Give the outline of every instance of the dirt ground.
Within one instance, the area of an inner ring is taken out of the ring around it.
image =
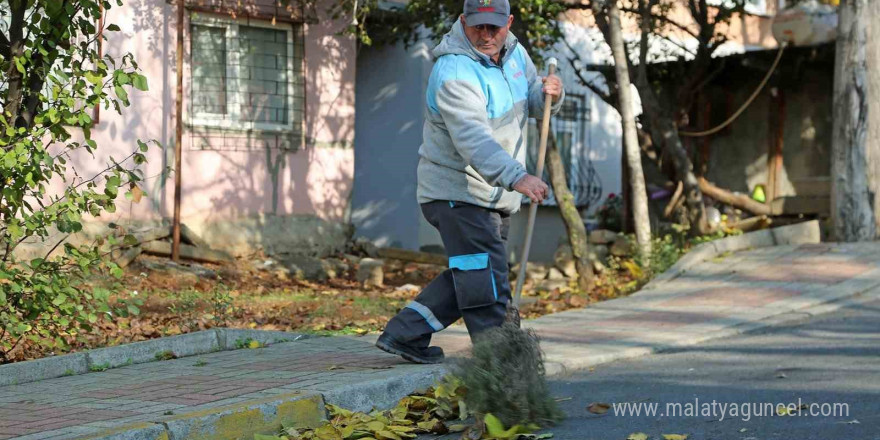
[[[93,284],[112,284],[120,297],[133,296],[139,299],[139,313],[128,317],[104,317],[90,333],[67,336],[71,351],[115,345],[219,327],[242,328],[328,334],[362,334],[381,331],[387,321],[418,294],[419,290],[446,268],[441,266],[386,260],[384,287],[363,287],[355,278],[357,265],[353,264],[333,278],[321,283],[292,279],[285,271],[268,269],[260,262],[272,260],[264,256],[241,259],[229,264],[219,265],[184,262],[176,266],[166,258],[141,255],[127,268],[121,280],[94,279]],[[526,285],[521,313],[528,319],[585,305],[614,296],[616,291],[607,275],[596,278],[595,287],[589,294],[577,293],[565,287],[548,292],[534,292],[529,281]],[[15,361],[38,358],[51,354],[34,345],[24,344],[12,354]],[[614,277],[615,283],[629,281],[619,275]]]

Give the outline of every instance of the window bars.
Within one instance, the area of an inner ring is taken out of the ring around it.
[[[303,67],[303,45],[302,24],[231,18],[199,13],[191,15],[188,116],[187,121],[193,134],[193,148],[219,150],[250,150],[268,148],[292,150],[302,146],[305,94]]]
[[[586,208],[599,201],[602,196],[602,185],[597,172],[588,156],[590,114],[587,105],[587,101],[584,95],[567,93],[560,111],[553,117],[551,125],[557,148],[560,154],[565,170],[568,187],[574,198],[574,202],[577,207]],[[531,119],[530,124],[526,165],[528,172],[534,174],[537,158],[538,128],[535,122]],[[551,188],[551,192],[543,204],[552,206],[557,204]],[[545,168],[543,180],[550,185],[549,171]]]

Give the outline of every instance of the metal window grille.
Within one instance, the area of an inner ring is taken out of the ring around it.
[[[565,168],[567,182],[569,189],[574,197],[575,206],[586,208],[599,201],[602,195],[602,187],[601,182],[592,162],[588,157],[587,151],[590,116],[585,95],[567,94],[559,111],[551,120],[552,127],[558,149]],[[528,172],[534,174],[536,166],[540,136],[540,128],[533,119],[530,124],[528,144],[529,145],[526,165]],[[551,193],[544,205],[556,205],[556,201],[551,189]],[[543,179],[549,186],[550,182],[549,174],[545,166]]]
[[[204,14],[194,14],[191,19],[190,36],[190,75],[189,123],[194,136],[194,147],[200,149],[231,150],[248,150],[264,148],[296,149],[302,145],[304,109],[303,40],[302,24],[222,17]]]

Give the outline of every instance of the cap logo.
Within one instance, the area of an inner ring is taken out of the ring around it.
[[[480,2],[482,6],[477,8],[478,13],[479,12],[493,12],[494,8],[490,5],[492,0],[480,0]]]

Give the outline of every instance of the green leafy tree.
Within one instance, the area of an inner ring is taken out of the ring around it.
[[[106,271],[118,277],[123,273],[117,265],[104,261],[107,245],[119,245],[112,236],[107,244],[100,240],[87,246],[74,246],[66,242],[67,235],[82,231],[84,218],[114,212],[120,190],[130,199],[144,176],[135,168],[146,161],[147,143],[138,140],[129,156],[115,160],[110,158],[103,171],[94,176],[82,177],[73,166],[72,157],[93,157],[98,146],[91,135],[94,110],[99,107],[119,112],[129,104],[129,90],[147,91],[148,84],[130,53],[118,58],[100,54],[99,42],[119,27],[110,23],[101,28],[102,18],[114,5],[108,1],[88,0],[9,0],[0,3],[0,107],[0,244],[0,362],[9,362],[14,348],[28,343],[63,351],[71,337],[90,329],[104,314],[137,312],[136,304],[130,304],[125,310],[110,310],[108,289],[88,287],[83,278],[94,271]],[[51,236],[58,240],[45,256],[24,261],[16,257],[16,251],[24,242],[46,242]]]

